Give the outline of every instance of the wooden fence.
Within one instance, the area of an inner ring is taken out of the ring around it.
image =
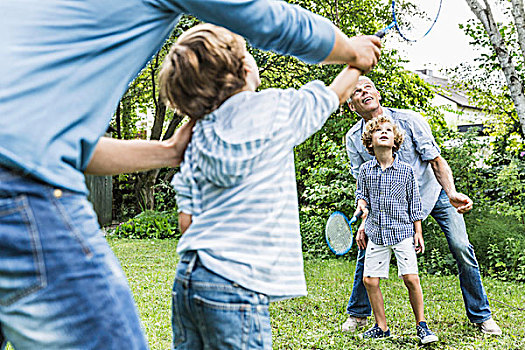
[[[99,224],[103,227],[112,223],[112,203],[113,199],[112,188],[112,176],[100,176],[86,175],[86,184],[90,193],[88,199],[93,205],[98,218]]]

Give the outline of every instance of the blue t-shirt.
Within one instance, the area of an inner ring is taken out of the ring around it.
[[[333,25],[326,19],[281,1],[269,0],[91,0],[80,1],[58,0],[0,1],[0,165],[18,169],[54,186],[78,192],[87,192],[82,171],[87,167],[99,137],[104,133],[120,99],[130,83],[162,45],[183,13],[193,14],[205,21],[222,25],[248,38],[253,45],[263,49],[271,49],[284,54],[292,54],[308,62],[318,62],[327,57],[333,46],[335,38]]]

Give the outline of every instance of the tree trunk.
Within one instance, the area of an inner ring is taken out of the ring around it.
[[[121,126],[121,113],[120,100],[119,103],[117,107],[116,115],[116,119],[115,123],[117,128],[117,139],[122,139]]]
[[[137,176],[137,180],[135,183],[135,192],[138,203],[142,210],[151,210],[155,209],[154,184],[155,186],[160,169],[154,169],[140,174]]]
[[[151,130],[151,134],[150,139],[153,140],[160,140],[162,135],[162,131],[165,119],[166,110],[166,106],[160,101],[159,101],[156,108],[155,114],[155,118],[153,126]]]
[[[151,75],[152,91],[152,95],[154,100],[155,108],[155,118],[153,127],[152,127],[150,139],[155,140],[160,140],[165,119],[166,109],[165,105],[160,98],[156,98],[156,83],[155,78],[159,64],[159,56],[157,53],[155,60],[155,65],[151,65]]]
[[[156,169],[150,171],[144,172],[137,175],[137,181],[134,189],[137,200],[140,206],[144,209],[151,210],[155,209],[155,197],[154,186],[157,182],[157,180],[160,169]],[[151,135],[151,139],[157,140],[161,139],[162,127],[165,119],[166,107],[163,103],[159,101],[159,104],[156,110],[156,116]],[[177,127],[184,117],[175,113],[174,113],[166,132],[162,139],[167,139],[172,136]],[[175,170],[169,172],[169,179],[175,174]]]
[[[519,118],[523,134],[525,134],[525,99],[524,90],[517,71],[513,63],[507,47],[492,14],[491,8],[487,0],[484,0],[485,7],[483,8],[477,0],[466,0],[467,3],[472,11],[481,22],[489,37],[490,42],[497,56],[503,72],[505,76],[510,93]],[[518,2],[520,1],[513,0],[513,2]]]
[[[163,139],[167,139],[171,137],[174,133],[177,127],[182,121],[184,118],[184,116],[177,114],[179,113],[174,112],[172,118],[164,136]]]
[[[184,118],[183,116],[178,114],[174,111],[172,119],[163,138],[163,139],[167,139],[171,137],[174,133],[176,129],[177,126],[181,123]],[[179,168],[172,168],[165,174],[163,179],[165,182],[169,182],[177,172]]]
[[[511,0],[512,6],[511,4],[511,9],[515,24],[521,51],[525,60],[525,11],[524,7],[523,0]]]
[[[334,23],[339,29],[340,27],[340,20],[339,11],[338,0],[334,0],[334,4],[335,14]]]
[[[135,193],[138,201],[143,210],[153,210],[155,207],[155,196],[154,189],[160,169],[156,169],[137,174],[137,181],[135,184]],[[151,76],[152,91],[155,107],[155,118],[150,137],[151,140],[160,140],[162,135],[162,131],[165,119],[166,111],[166,106],[161,100],[156,98],[156,83],[155,78],[159,64],[159,57],[158,53],[155,59],[155,64],[151,66]]]

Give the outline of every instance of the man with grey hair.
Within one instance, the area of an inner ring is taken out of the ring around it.
[[[428,123],[421,115],[412,111],[381,107],[381,96],[372,81],[366,77],[361,77],[348,102],[350,109],[363,117],[349,131],[346,136],[346,149],[351,162],[351,174],[357,179],[360,165],[373,158],[362,145],[361,137],[366,123],[374,117],[385,115],[394,120],[405,133],[405,139],[397,154],[401,160],[411,165],[414,169],[422,199],[424,217],[431,215],[439,224],[445,235],[451,252],[456,261],[459,272],[459,278],[467,315],[470,321],[480,328],[483,333],[498,335],[503,333],[492,317],[487,296],[483,287],[477,262],[473,248],[469,241],[464,220],[462,214],[472,209],[472,199],[456,190],[451,169],[446,161],[441,155]],[[352,293],[347,308],[348,318],[342,326],[342,331],[354,331],[366,325],[367,317],[371,315],[371,308],[366,290],[363,284],[363,275],[366,241],[364,230],[359,229],[356,236],[356,242],[360,249],[357,260]],[[356,208],[364,210],[366,216],[367,208]]]

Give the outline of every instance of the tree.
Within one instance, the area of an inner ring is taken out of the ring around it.
[[[332,211],[339,210],[349,214],[353,213],[354,203],[355,180],[351,175],[344,137],[346,133],[360,117],[351,112],[345,103],[328,119],[323,128],[300,145],[295,148],[295,159],[303,250],[306,256],[329,256],[322,233],[327,218]],[[408,108],[420,111],[427,115],[432,110],[429,103],[434,94],[429,86],[415,74],[406,71],[402,66],[403,60],[395,50],[389,50],[388,37],[383,42],[384,48],[379,63],[369,75],[381,92],[383,104],[389,107]],[[295,1],[301,5],[328,18],[334,23],[347,35],[372,34],[391,22],[391,13],[388,4],[380,0],[361,1],[320,0],[310,1]],[[293,59],[275,57],[267,53],[261,53],[266,61],[260,61],[263,81],[266,86],[289,87],[298,87],[315,78],[329,84],[344,66],[307,66]],[[444,125],[443,117],[433,113],[436,118],[430,120],[433,126]]]
[[[497,23],[494,18],[491,6],[487,0],[483,0],[483,5],[476,0],[465,0],[472,11],[481,23],[487,35],[494,54],[505,77],[507,85],[521,125],[522,135],[525,135],[525,98],[523,80],[518,71],[517,64],[523,65],[525,56],[525,14],[523,0],[510,0],[511,4],[511,12],[514,20],[513,27],[511,31],[517,33],[517,40],[521,51],[521,55],[516,55],[509,50],[509,44],[512,39],[508,37],[504,39],[505,29],[502,25]],[[513,56],[515,56],[517,62],[513,61]]]
[[[155,58],[149,65],[149,78],[151,90],[151,99],[154,104],[154,122],[150,134],[150,140],[157,140],[166,139],[172,136],[176,128],[185,117],[174,112],[168,122],[167,129],[165,127],[167,107],[157,93],[157,84],[156,77],[160,68],[160,55],[166,50],[163,50],[156,54]],[[155,169],[149,171],[143,172],[137,175],[135,186],[135,194],[144,206],[145,209],[152,210],[155,208],[154,186],[161,169]],[[164,135],[162,134],[165,128]]]
[[[525,164],[524,152],[525,126],[523,119],[523,83],[525,79],[525,44],[523,6],[522,1],[502,0],[492,3],[492,8],[487,0],[483,0],[483,7],[478,1],[466,0],[472,10],[476,14],[477,20],[470,20],[465,24],[460,26],[471,39],[470,43],[473,47],[485,49],[475,61],[475,65],[463,64],[449,71],[456,86],[466,93],[474,104],[482,109],[486,116],[483,123],[491,138],[485,142],[478,141],[478,146],[468,147],[468,138],[464,138],[457,149],[445,149],[452,167],[457,166],[453,174],[461,176],[463,169],[468,169],[465,163],[475,155],[474,149],[482,150],[483,160],[487,167],[466,171],[465,179],[470,179],[465,183],[472,185],[474,200],[493,214],[498,215],[514,216],[523,222],[523,206],[525,202],[524,168]],[[507,21],[496,23],[492,12],[498,9],[502,9]],[[454,158],[462,160],[455,165]],[[460,187],[466,182],[459,181]]]
[[[177,127],[185,117],[174,112],[169,112],[163,102],[159,97],[157,75],[164,58],[175,40],[182,32],[197,24],[197,19],[185,15],[180,21],[171,36],[159,51],[131,84],[118,105],[112,125],[117,132],[117,137],[125,139],[146,138],[146,124],[144,120],[149,111],[153,116],[153,124],[149,132],[149,139],[154,140],[166,139],[172,136]],[[160,169],[136,173],[131,179],[135,204],[143,210],[151,210],[155,208],[155,186],[158,181]],[[175,172],[171,169],[165,177],[170,179]],[[128,179],[121,176],[116,179],[123,179]]]
[[[170,39],[131,85],[122,99],[113,125],[116,130],[121,130],[122,138],[134,138],[145,132],[136,127],[148,110],[154,115],[154,122],[150,131],[151,139],[166,138],[179,123],[181,116],[169,113],[158,97],[156,74],[171,44],[184,31],[199,22],[191,17],[183,17]],[[287,0],[328,18],[349,36],[361,34],[373,34],[391,20],[389,6],[381,0],[353,0],[349,1],[331,0]],[[308,65],[292,57],[286,57],[270,52],[249,48],[258,64],[262,81],[261,89],[272,87],[279,88],[298,88],[306,83],[315,79],[330,83],[343,67],[335,65]],[[402,69],[401,60],[395,51],[384,51],[381,62],[372,75],[383,90],[384,101],[389,101],[391,106],[424,108],[429,92],[420,79]],[[345,156],[342,138],[344,134],[355,120],[346,116],[351,113],[344,106],[336,117],[329,120],[321,134],[331,141],[326,141],[316,136],[309,144],[298,149],[298,155],[305,167],[315,166],[311,161],[318,153],[316,149],[324,150],[330,142],[335,142],[339,150]],[[132,199],[137,201],[142,210],[155,208],[155,198],[154,185],[158,182],[159,170],[154,171],[135,174],[125,180],[127,192],[130,187],[134,187]],[[304,167],[299,167],[298,172],[304,171]],[[303,188],[302,179],[298,187]],[[343,172],[340,176],[349,177]]]

